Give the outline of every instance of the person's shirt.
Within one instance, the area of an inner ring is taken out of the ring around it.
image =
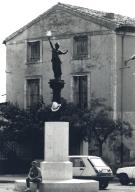
[[[36,167],[31,167],[29,173],[29,177],[32,178],[42,178],[40,168]]]

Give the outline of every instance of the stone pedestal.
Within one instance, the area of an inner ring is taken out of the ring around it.
[[[49,180],[51,181],[47,180],[46,181],[41,183],[40,186],[40,192],[98,192],[99,190],[98,191],[99,185],[98,187],[98,182],[97,182],[93,180],[83,180],[73,179],[71,180]],[[16,180],[15,183],[15,187],[14,191],[17,192],[24,192],[24,191],[26,188],[26,184],[25,180]],[[36,192],[36,185],[33,183],[31,183],[31,192]]]
[[[64,80],[60,80],[52,79],[49,81],[50,88],[52,89],[53,93],[53,97],[52,101],[54,102],[54,101],[60,104],[61,102],[61,91],[64,87],[64,83],[65,85]]]
[[[84,180],[72,179],[73,175],[72,163],[68,161],[69,147],[69,123],[67,122],[46,122],[45,125],[45,146],[44,150],[45,158],[44,156],[45,161],[41,162],[41,169],[43,180],[43,181],[40,186],[40,191],[43,192],[93,192],[97,192],[99,187],[98,186],[98,182],[94,181]]]
[[[90,180],[92,181],[88,180],[83,180],[71,179],[73,180],[69,180],[53,181],[46,181],[46,182],[41,184],[40,188],[40,192],[98,192],[98,183],[96,181]]]
[[[69,135],[68,137],[69,132],[68,128],[69,126],[68,122],[46,122],[45,125],[45,145],[44,152],[45,158],[44,156],[45,161],[41,162],[41,169],[43,180],[63,180],[72,179],[72,163],[68,161],[68,148],[69,144],[68,141]]]
[[[72,179],[72,163],[68,161],[68,157],[69,135],[69,126],[68,122],[46,122],[45,125],[45,137],[44,160],[41,164],[41,169],[43,180],[43,181],[40,185],[40,192],[97,192],[99,188],[99,185],[97,181],[89,180],[84,180]],[[22,192],[25,188],[25,181],[16,181],[15,186],[15,190],[18,192]],[[33,184],[32,185],[34,188]],[[33,192],[33,187],[32,190]]]

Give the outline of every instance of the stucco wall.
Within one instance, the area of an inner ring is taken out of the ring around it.
[[[25,49],[25,45],[22,43],[18,43],[20,44],[16,44],[8,45],[7,48],[7,59],[6,76],[6,82],[7,96],[7,100],[12,102],[16,102],[20,104],[20,106],[23,106],[24,96],[24,71],[25,67],[24,62],[25,52],[21,50],[23,50]]]
[[[113,49],[113,33],[106,28],[98,25],[85,19],[78,16],[75,16],[70,13],[59,10],[50,13],[14,38],[7,42],[7,71],[11,71],[7,75],[7,100],[14,102],[18,102],[22,108],[24,107],[25,85],[25,78],[40,76],[42,81],[41,86],[41,94],[43,95],[45,103],[51,103],[51,91],[48,85],[49,78],[53,78],[53,75],[51,65],[51,51],[50,46],[46,37],[46,31],[51,30],[56,39],[52,41],[54,42],[59,41],[62,50],[68,49],[68,54],[61,56],[62,63],[62,70],[63,74],[62,77],[66,83],[64,88],[62,91],[62,97],[66,98],[69,101],[71,101],[72,89],[72,82],[71,78],[73,73],[86,73],[90,75],[89,82],[89,93],[94,93],[98,97],[106,97],[111,105],[113,102],[111,98],[111,86],[112,82],[111,73],[111,67],[113,64],[113,58],[114,56],[112,51]],[[77,34],[88,34],[88,58],[84,60],[73,60],[73,37]],[[26,59],[27,52],[26,47],[28,40],[40,40],[42,45],[42,57],[41,61],[37,64],[27,64]]]
[[[123,63],[124,65],[124,61],[128,59],[133,55],[135,54],[135,38],[134,34],[128,34],[127,32],[127,34],[123,36],[123,44],[122,41],[122,34],[118,35],[117,38],[117,73],[118,83],[117,92],[118,90],[117,99],[118,111],[120,111],[121,106],[121,84],[123,87],[122,99],[123,101],[123,110],[128,112],[133,111],[135,111],[135,104],[134,100],[135,96],[135,75],[134,77],[135,69],[135,60],[131,61],[128,62],[127,68],[121,69],[123,67],[122,64]],[[121,82],[121,77],[122,71],[123,69],[123,82]],[[123,52],[123,60],[122,57],[122,53]],[[123,47],[123,51],[122,51],[122,47]]]

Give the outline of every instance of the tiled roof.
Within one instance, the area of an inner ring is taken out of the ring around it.
[[[70,5],[68,4],[57,3],[60,4],[58,5],[65,8],[72,9],[72,10],[80,13],[81,14],[85,14],[86,16],[90,16],[94,17],[92,16],[102,19],[107,20],[113,23],[114,23],[119,26],[124,25],[130,25],[135,27],[135,19],[133,18],[132,18],[118,14],[112,13],[111,14],[107,12],[99,11],[95,10],[82,7]],[[111,18],[112,17],[114,18]]]
[[[62,8],[66,10],[72,11],[72,13],[75,13],[80,15],[81,16],[90,17],[87,19],[92,19],[99,24],[106,26],[111,29],[114,30],[115,30],[121,27],[131,27],[130,30],[130,31],[135,32],[135,19],[125,16],[119,15],[121,14],[110,13],[99,11],[82,7],[71,5],[68,4],[58,3],[46,12],[42,14],[20,29],[6,38],[3,42],[4,43],[5,43],[16,36],[17,35],[18,35],[26,29],[33,25],[33,24],[37,22],[43,17],[51,10],[55,8]]]

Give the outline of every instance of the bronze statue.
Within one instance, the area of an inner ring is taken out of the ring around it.
[[[57,80],[61,80],[62,71],[61,70],[61,65],[62,63],[59,57],[59,55],[65,54],[69,51],[67,50],[64,52],[60,50],[59,51],[59,47],[60,47],[58,43],[55,43],[55,48],[53,45],[50,39],[50,37],[48,37],[48,39],[50,43],[50,45],[52,49],[52,60],[51,58],[53,73],[54,71],[54,78]]]
[[[54,47],[51,41],[50,38],[52,34],[51,31],[49,31],[45,34],[49,37],[48,38],[52,51],[52,60],[51,58],[53,73],[54,71],[54,79],[50,79],[49,83],[50,85],[51,90],[52,88],[53,94],[51,110],[53,112],[55,112],[55,116],[54,120],[59,119],[59,114],[60,116],[59,110],[61,106],[61,90],[63,89],[64,85],[64,80],[61,80],[62,71],[61,69],[61,65],[62,63],[60,59],[59,55],[65,54],[69,51],[68,50],[64,51],[59,50],[60,45],[57,43],[55,43]]]

